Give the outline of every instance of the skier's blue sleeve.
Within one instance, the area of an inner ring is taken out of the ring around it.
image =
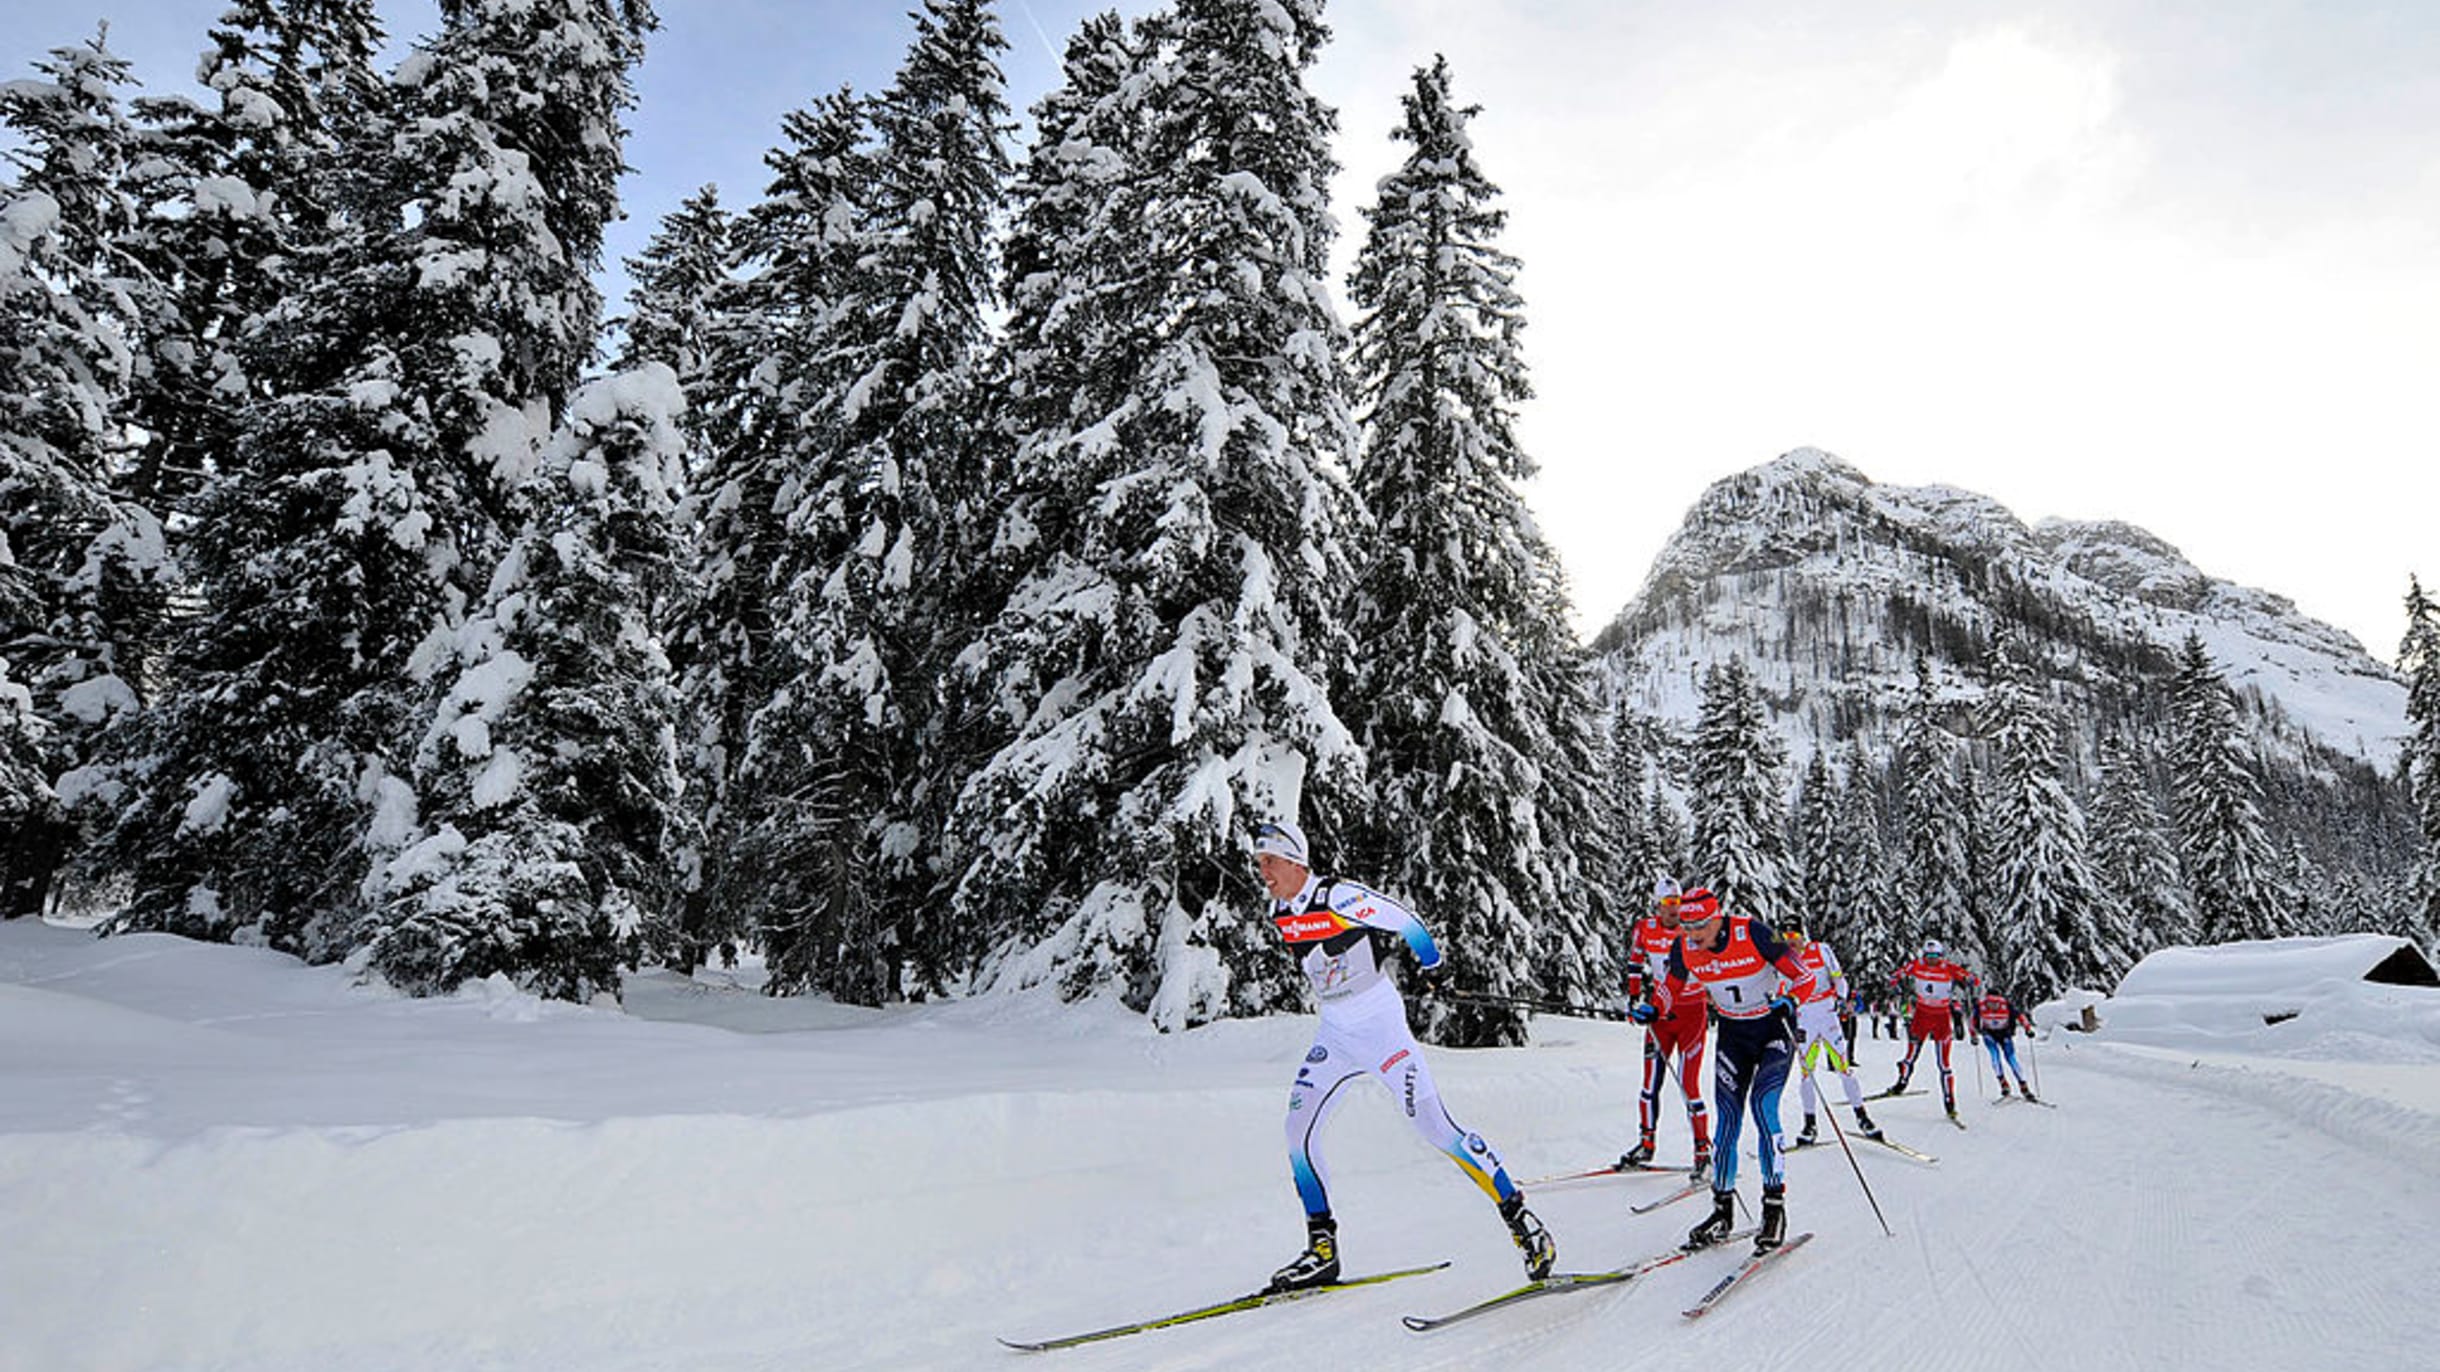
[[[1343,920],[1398,935],[1414,955],[1420,967],[1428,970],[1438,965],[1442,956],[1427,928],[1410,909],[1383,894],[1354,882],[1341,882],[1331,895],[1331,907]]]

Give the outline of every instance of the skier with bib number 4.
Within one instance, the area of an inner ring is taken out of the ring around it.
[[[1948,1116],[1954,1121],[1957,1117],[1952,1060],[1952,1000],[1973,982],[1972,974],[1964,967],[1946,959],[1944,943],[1937,939],[1926,940],[1921,955],[1892,974],[1892,984],[1909,983],[1913,996],[1913,1013],[1908,1025],[1908,1047],[1898,1069],[1896,1081],[1886,1094],[1895,1096],[1905,1090],[1921,1047],[1927,1038],[1934,1042],[1942,1095]]]
[[[1701,887],[1687,891],[1678,908],[1680,935],[1669,956],[1669,977],[1699,983],[1717,1015],[1714,1103],[1718,1123],[1713,1170],[1714,1211],[1688,1235],[1688,1248],[1708,1247],[1725,1239],[1735,1225],[1737,1153],[1744,1116],[1751,1111],[1763,1181],[1762,1215],[1754,1246],[1758,1254],[1778,1248],[1786,1237],[1784,1160],[1778,1149],[1779,1101],[1796,1048],[1796,1005],[1813,991],[1814,975],[1770,928],[1747,916],[1723,916],[1717,896]]]
[[[1315,1040],[1295,1078],[1285,1122],[1292,1175],[1307,1216],[1307,1250],[1273,1275],[1272,1290],[1292,1290],[1337,1282],[1341,1270],[1318,1136],[1355,1083],[1369,1076],[1390,1092],[1419,1136],[1452,1159],[1497,1205],[1533,1281],[1548,1276],[1555,1260],[1555,1244],[1485,1139],[1460,1127],[1448,1113],[1408,1024],[1404,1000],[1383,969],[1383,954],[1403,942],[1427,974],[1442,965],[1442,955],[1422,922],[1401,904],[1355,881],[1314,874],[1304,835],[1296,825],[1282,822],[1257,827],[1255,849],[1262,882],[1273,900],[1273,925],[1298,956],[1318,1001],[1320,1020]]]

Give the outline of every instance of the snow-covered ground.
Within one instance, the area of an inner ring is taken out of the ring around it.
[[[637,981],[623,1010],[547,1005],[500,987],[417,1003],[260,951],[14,923],[0,937],[0,1369],[607,1369],[1076,1368],[1601,1368],[2280,1369],[2424,1366],[2433,1358],[2428,1228],[2440,1217],[2440,991],[2322,996],[2276,1040],[2180,1039],[2152,1016],[2137,1043],[2064,1033],[2031,1047],[2052,1110],[1983,1104],[1974,1062],[1956,1062],[1969,1133],[1948,1129],[1928,1095],[1876,1107],[1891,1132],[1943,1157],[1933,1169],[1864,1148],[1858,1160],[1896,1236],[1885,1237],[1844,1154],[1828,1147],[1791,1159],[1791,1218],[1816,1240],[1700,1324],[1676,1313],[1734,1261],[1709,1253],[1620,1288],[1556,1298],[1427,1336],[1405,1332],[1398,1315],[1444,1311],[1515,1283],[1518,1262],[1487,1202],[1372,1093],[1341,1113],[1328,1139],[1346,1261],[1357,1271],[1449,1258],[1448,1272],[1073,1350],[1028,1356],[997,1345],[1158,1314],[1253,1287],[1302,1243],[1278,1129],[1310,1023],[1290,1017],[1162,1036],[1118,1010],[1023,997],[869,1012],[660,977]],[[1622,1025],[1549,1019],[1528,1049],[1433,1053],[1448,1102],[1525,1176],[1611,1158],[1631,1137],[1634,1041]],[[1569,1268],[1602,1265],[1669,1247],[1698,1216],[1695,1201],[1637,1218],[1626,1207],[1663,1183],[1625,1179],[1534,1193]],[[1893,1045],[1865,1039],[1866,1089],[1888,1081]],[[1661,1137],[1682,1154],[1684,1127],[1672,1104]]]

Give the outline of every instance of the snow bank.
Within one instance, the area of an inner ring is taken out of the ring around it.
[[[2387,985],[2364,980],[2368,973],[2409,946],[2404,939],[2364,934],[2245,942],[2204,948],[2181,947],[2156,950],[2127,973],[2115,994],[2095,1007],[2103,1039],[2170,1047],[2210,1047],[2270,1055],[2307,1057],[2328,1053],[2330,1035],[2368,1034],[2390,1042],[2440,1050],[2440,988]]]

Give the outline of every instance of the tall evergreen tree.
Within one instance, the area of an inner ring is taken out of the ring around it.
[[[2284,917],[2277,900],[2274,858],[2259,805],[2259,781],[2244,755],[2234,700],[2206,656],[2199,637],[2188,634],[2171,685],[2172,735],[2172,815],[2181,867],[2205,941],[2213,943],[2277,936]]]
[[[1728,910],[1770,923],[1793,910],[1794,896],[1790,885],[1780,769],[1785,751],[1769,732],[1749,667],[1733,657],[1707,670],[1702,683],[1702,704],[1693,746],[1693,841],[1689,884],[1703,884],[1719,894]]]
[[[2132,963],[2121,942],[2123,930],[2101,924],[2100,892],[2086,861],[2086,835],[2082,817],[2059,780],[2059,729],[2013,636],[2003,630],[1992,642],[1989,658],[1990,679],[1982,707],[1982,731],[1992,758],[1991,833],[1999,857],[1987,970],[2027,1003],[2049,997],[2066,986],[2107,987]]]
[[[677,560],[671,517],[683,472],[684,445],[675,418],[683,403],[672,371],[657,363],[590,383],[574,396],[529,494],[537,512],[505,556],[453,649],[458,669],[415,759],[434,830],[390,865],[391,910],[370,959],[393,983],[417,991],[445,990],[469,979],[504,973],[545,995],[580,1000],[611,990],[647,913],[664,905],[672,879],[677,784],[671,673],[649,610],[671,583]]]
[[[1630,924],[1643,913],[1643,904],[1657,877],[1674,873],[1677,864],[1655,828],[1647,796],[1654,779],[1645,739],[1649,725],[1623,699],[1613,703],[1608,734],[1609,750],[1603,773],[1607,783],[1608,801],[1604,830],[1610,837],[1604,877],[1619,905],[1621,922]]]
[[[1892,871],[1891,896],[1882,921],[1889,950],[1912,949],[1928,936],[1962,944],[1974,931],[1969,836],[1972,821],[1970,792],[1961,784],[1957,770],[1959,745],[1941,720],[1940,691],[1927,658],[1917,654],[1912,684],[1901,710],[1893,752],[1902,849]]]
[[[2193,909],[2184,891],[2173,846],[2134,744],[2121,733],[2105,736],[2099,754],[2099,788],[2093,804],[2089,829],[2092,868],[2106,908],[2125,921],[2124,944],[2129,955],[2138,958],[2158,947],[2188,945],[2200,940]]]
[[[1017,588],[976,649],[984,694],[1014,736],[964,788],[957,821],[967,855],[956,909],[1000,944],[984,973],[996,985],[1056,979],[1070,995],[1109,985],[1164,1029],[1292,1004],[1300,983],[1261,919],[1243,835],[1253,820],[1298,813],[1326,848],[1359,755],[1331,706],[1326,682],[1354,659],[1330,600],[1351,579],[1350,542],[1357,511],[1342,474],[1352,445],[1342,341],[1327,291],[1331,114],[1303,86],[1325,33],[1317,0],[1188,0],[1133,38],[1134,64],[1095,124],[1123,142],[1114,179],[1056,261],[1098,263],[1074,288],[1097,301],[1076,322],[1101,344],[1096,380],[1046,433],[1016,435],[1026,490],[1064,487],[1076,502],[1025,538]]]
[[[297,290],[337,225],[348,217],[346,164],[384,98],[373,62],[383,38],[372,0],[233,0],[212,30],[196,74],[208,98],[158,97],[135,103],[147,130],[148,172],[136,181],[148,215],[134,252],[160,287],[146,319],[133,399],[136,422],[147,435],[130,478],[135,496],[158,509],[184,508],[234,458],[244,400],[263,389],[247,367],[247,337],[277,302]]]
[[[141,147],[118,94],[130,79],[127,64],[100,39],[51,52],[32,79],[0,83],[0,126],[23,143],[6,154],[21,174],[0,192],[0,653],[3,672],[26,697],[12,707],[15,792],[0,801],[0,880],[11,916],[41,909],[77,839],[58,786],[68,780],[70,800],[82,793],[105,729],[135,713],[160,619],[166,549],[158,513],[130,494],[130,430],[144,319],[159,289],[133,250],[142,210],[133,188]]]
[[[410,664],[418,695],[409,717],[419,820],[411,841],[367,883],[365,920],[354,941],[375,949],[375,964],[413,990],[443,990],[465,976],[505,971],[552,995],[579,996],[603,984],[589,953],[570,954],[555,931],[534,932],[529,910],[571,900],[565,878],[542,871],[568,855],[563,842],[534,853],[535,872],[485,872],[499,858],[473,838],[494,830],[497,789],[466,776],[517,747],[455,732],[467,692],[496,699],[504,644],[493,596],[520,579],[538,530],[558,535],[562,575],[580,577],[579,536],[553,527],[566,486],[543,465],[582,368],[593,358],[602,318],[593,281],[607,223],[616,216],[623,111],[634,103],[631,71],[656,20],[644,0],[463,0],[445,6],[443,32],[401,70],[408,115],[400,145],[423,176],[410,299],[419,329],[402,340],[399,406],[423,418],[417,477],[432,476],[434,614]],[[554,701],[603,689],[598,657],[536,652],[533,699]],[[536,724],[537,735],[584,725],[564,717]],[[622,610],[595,609],[596,622],[625,622]],[[628,836],[640,847],[657,847],[662,837]]]
[[[1514,487],[1535,469],[1514,438],[1514,407],[1531,395],[1517,341],[1524,321],[1513,283],[1517,263],[1495,246],[1505,220],[1495,188],[1473,158],[1467,125],[1478,109],[1456,104],[1445,59],[1416,72],[1395,137],[1413,149],[1364,213],[1370,228],[1351,275],[1356,377],[1366,441],[1355,483],[1378,523],[1347,617],[1355,639],[1390,669],[1348,693],[1347,722],[1367,751],[1372,791],[1358,829],[1366,870],[1434,916],[1437,935],[1457,955],[1452,975],[1461,988],[1493,995],[1585,995],[1604,982],[1594,912],[1601,904],[1579,851],[1596,809],[1590,703],[1579,653],[1565,627],[1555,559]],[[1422,1031],[1439,1042],[1521,1043],[1524,1025],[1513,1012],[1435,1002],[1421,1007]]]
[[[701,846],[679,856],[685,888],[680,907],[652,936],[659,957],[690,968],[710,950],[755,940],[809,954],[803,931],[817,922],[836,930],[863,926],[866,891],[848,859],[850,817],[828,789],[827,736],[809,736],[796,725],[800,660],[782,634],[780,601],[824,550],[789,533],[788,514],[821,464],[831,430],[813,414],[815,398],[843,384],[833,335],[861,249],[862,222],[873,179],[864,102],[843,89],[783,118],[784,145],[764,157],[773,175],[762,197],[732,224],[735,288],[715,293],[708,333],[697,335],[705,375],[686,389],[704,449],[679,521],[691,536],[691,572],[669,628],[680,693],[688,824]],[[801,974],[776,980],[781,992],[804,984]]]
[[[834,789],[857,832],[842,836],[847,866],[831,878],[865,887],[855,904],[815,906],[774,948],[774,967],[784,985],[816,986],[861,1004],[946,985],[966,955],[936,898],[941,820],[948,802],[933,755],[946,744],[940,683],[981,610],[965,599],[964,523],[986,503],[980,374],[996,290],[988,237],[1007,185],[1006,104],[995,55],[1007,46],[985,0],[926,0],[905,64],[870,112],[877,143],[859,247],[831,333],[844,387],[815,392],[822,442],[787,515],[814,560],[783,590],[784,633],[799,661],[785,726],[818,743],[792,793],[820,782]],[[844,926],[819,914],[834,908],[858,915]]]
[[[1832,907],[1842,790],[1830,769],[1828,748],[1817,743],[1803,772],[1788,821],[1794,902],[1789,913],[1817,924]]]
[[[2429,951],[2440,951],[2440,611],[2413,576],[2405,604],[2408,624],[2398,663],[2408,682],[2407,717],[2410,737],[2400,766],[2409,784],[2418,817],[2421,847],[2409,876],[2407,934]]]
[[[1888,937],[1888,924],[1880,917],[1887,907],[1891,886],[1885,857],[1879,787],[1871,759],[1860,742],[1849,744],[1836,800],[1836,815],[1829,852],[1829,877],[1823,893],[1825,904],[1813,914],[1816,935],[1833,941],[1858,982],[1898,965],[1900,945]]]
[[[1691,826],[1687,818],[1670,798],[1656,770],[1649,792],[1645,827],[1660,863],[1660,871],[1676,875],[1693,871],[1694,850]]]

